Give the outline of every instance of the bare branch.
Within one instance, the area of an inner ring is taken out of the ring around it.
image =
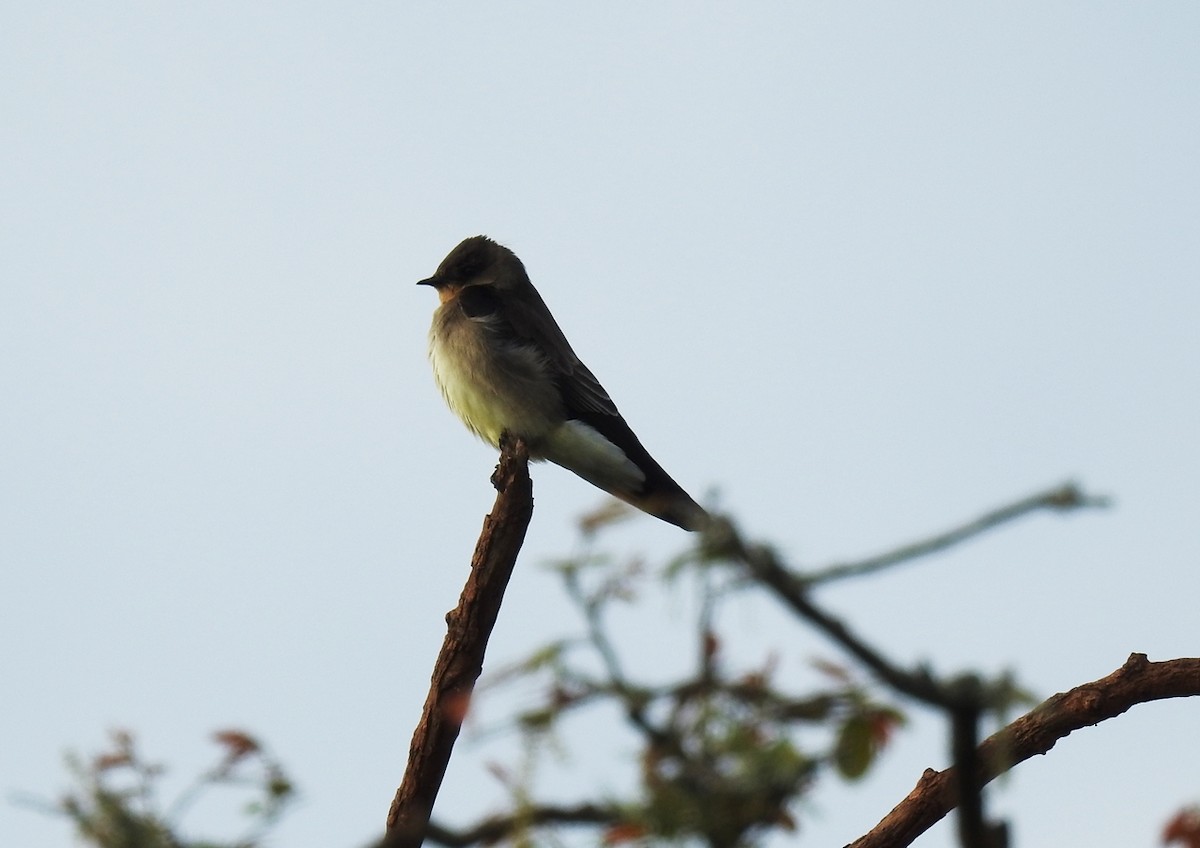
[[[845,578],[867,575],[907,561],[939,552],[1006,523],[1040,510],[1066,511],[1087,508],[1103,508],[1109,505],[1109,498],[1087,495],[1074,483],[1068,482],[1052,489],[1030,496],[989,512],[980,517],[947,531],[863,560],[835,564],[802,576],[802,580],[809,585],[822,584]]]
[[[482,670],[485,651],[533,511],[532,486],[528,472],[528,450],[521,440],[512,440],[502,437],[500,463],[491,480],[499,492],[492,513],[487,516],[471,562],[471,571],[456,609],[446,615],[448,630],[433,671],[430,690],[411,742],[407,767],[388,814],[386,844],[395,848],[417,848],[426,836],[429,818],[476,682]]]
[[[768,546],[746,544],[731,523],[714,524],[705,542],[713,549],[741,562],[750,574],[762,584],[773,590],[791,609],[843,647],[892,688],[944,711],[951,723],[951,742],[958,776],[954,790],[961,803],[959,819],[960,843],[967,848],[998,848],[1008,843],[1004,825],[987,821],[982,790],[984,785],[976,754],[978,721],[984,712],[1004,704],[1012,695],[1004,681],[988,686],[971,674],[948,680],[938,680],[924,667],[911,671],[899,667],[812,600],[810,591],[817,583],[866,574],[955,545],[973,536],[1038,509],[1048,508],[1062,510],[1106,505],[1105,499],[1086,496],[1075,484],[1066,484],[1051,490],[1030,496],[945,533],[860,562],[831,567],[815,575],[798,574],[785,566]]]
[[[703,542],[712,552],[741,563],[756,580],[771,590],[795,612],[842,646],[871,670],[884,682],[896,690],[933,706],[953,710],[958,705],[953,695],[924,671],[908,672],[894,665],[857,635],[843,622],[820,608],[810,599],[807,583],[780,562],[774,552],[767,547],[747,544],[729,520],[714,519]]]
[[[490,817],[467,829],[457,831],[431,823],[426,836],[430,841],[453,848],[458,848],[478,844],[493,844],[511,836],[524,828],[540,825],[555,824],[568,824],[591,825],[616,824],[622,821],[621,811],[614,807],[584,804],[573,807],[537,807],[519,811],[515,814]]]
[[[1058,740],[1081,728],[1091,726],[1120,715],[1136,704],[1163,699],[1200,696],[1200,658],[1185,658],[1153,663],[1143,654],[1135,653],[1118,669],[1108,676],[1053,696],[982,743],[978,748],[982,785],[1031,757],[1048,752]],[[901,848],[910,844],[955,807],[958,801],[958,781],[953,767],[942,771],[926,770],[911,793],[871,831],[853,843],[849,848]]]

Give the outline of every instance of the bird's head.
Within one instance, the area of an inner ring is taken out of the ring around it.
[[[466,238],[448,254],[431,277],[419,281],[417,285],[429,285],[436,289],[442,302],[452,299],[468,286],[490,286],[500,290],[506,289],[520,281],[528,281],[523,265],[512,251],[483,235]]]

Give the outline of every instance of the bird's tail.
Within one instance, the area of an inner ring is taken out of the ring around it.
[[[649,514],[689,531],[701,531],[711,520],[709,514],[698,504],[675,482],[667,477],[670,485],[657,488],[650,491],[636,494],[613,492],[616,497]]]

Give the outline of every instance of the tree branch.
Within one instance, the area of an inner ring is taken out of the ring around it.
[[[819,607],[810,599],[807,583],[782,564],[772,550],[764,546],[747,544],[730,521],[717,519],[706,530],[707,537],[703,543],[717,553],[743,565],[752,577],[771,590],[796,613],[843,647],[894,689],[933,706],[953,711],[958,705],[956,699],[926,671],[908,672],[894,665],[841,621]]]
[[[523,828],[549,824],[578,824],[583,825],[616,824],[622,821],[622,814],[616,807],[582,804],[574,807],[536,807],[507,815],[490,817],[467,829],[457,831],[431,823],[428,829],[428,837],[430,841],[452,848],[462,848],[477,844],[490,845],[512,836]]]
[[[1070,483],[1017,501],[949,531],[866,560],[835,566],[812,575],[797,574],[785,566],[770,547],[747,544],[729,522],[712,527],[708,542],[740,562],[761,583],[774,591],[791,609],[842,646],[892,688],[944,711],[951,724],[951,745],[957,770],[953,792],[961,802],[959,812],[959,838],[964,848],[1001,848],[1008,843],[1004,825],[990,822],[985,815],[982,789],[985,784],[976,751],[979,718],[987,709],[995,709],[1011,696],[1006,683],[986,685],[973,675],[964,675],[952,680],[938,680],[925,667],[909,671],[897,665],[812,600],[809,592],[817,583],[866,574],[953,546],[975,535],[1041,508],[1063,510],[1107,505],[1107,499],[1085,495],[1076,485]]]
[[[708,557],[725,557],[741,563],[754,579],[771,590],[791,609],[848,651],[893,689],[949,713],[966,715],[987,708],[998,693],[988,691],[988,687],[956,685],[956,681],[939,681],[924,667],[909,671],[893,663],[843,622],[820,607],[811,599],[811,591],[817,584],[844,577],[869,573],[903,561],[944,549],[986,530],[1038,509],[1049,508],[1062,510],[1104,506],[1109,502],[1106,498],[1086,495],[1072,482],[992,511],[973,521],[945,533],[867,560],[837,566],[809,575],[797,573],[783,563],[769,546],[749,544],[729,519],[714,520],[707,529],[701,543]]]
[[[1185,658],[1153,663],[1142,653],[1130,656],[1124,665],[1108,676],[1053,696],[1031,711],[984,741],[978,748],[982,785],[1027,759],[1048,752],[1058,741],[1074,731],[1120,715],[1136,704],[1162,699],[1200,695],[1200,658]],[[959,783],[953,767],[940,772],[928,768],[908,796],[868,833],[854,842],[849,848],[901,848],[910,844],[957,805]]]
[[[528,451],[523,441],[505,436],[501,440],[501,459],[491,481],[499,492],[492,512],[486,518],[473,555],[470,573],[456,609],[446,615],[448,630],[434,668],[429,693],[411,742],[407,767],[388,814],[384,844],[392,848],[417,848],[425,838],[431,812],[476,682],[482,670],[485,651],[533,511],[532,486],[528,471]]]

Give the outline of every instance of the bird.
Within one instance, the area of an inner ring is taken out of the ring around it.
[[[435,288],[440,300],[429,333],[429,356],[437,384],[449,407],[476,436],[496,448],[505,432],[525,440],[532,460],[547,460],[569,470],[600,489],[653,516],[690,531],[702,530],[709,520],[707,512],[655,461],[637,438],[602,385],[577,356],[514,252],[486,236],[467,237],[446,256],[432,276],[417,283]]]

